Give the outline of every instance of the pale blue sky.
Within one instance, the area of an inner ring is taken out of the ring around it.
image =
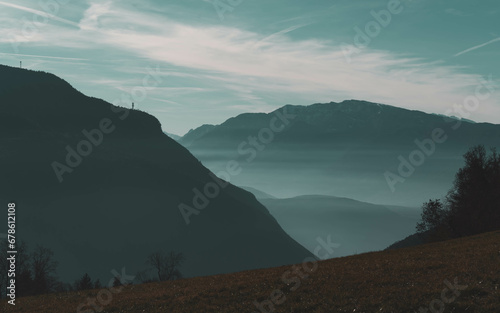
[[[496,0],[467,1],[463,0],[406,0],[399,3],[395,0],[272,0],[156,0],[90,1],[52,0],[20,1],[0,1],[0,63],[17,67],[21,59],[25,67],[52,72],[65,79],[82,92],[112,102],[140,87],[149,67],[159,69],[163,75],[159,87],[147,91],[147,95],[136,94],[136,107],[157,116],[165,131],[181,134],[204,123],[220,123],[232,116],[246,112],[269,112],[287,103],[301,105],[350,99],[360,99],[441,114],[473,94],[481,77],[492,77],[496,92],[489,98],[481,101],[480,107],[468,117],[475,120],[500,123],[500,3]],[[350,55],[346,51],[355,48],[356,26],[365,33],[367,25],[372,25],[370,42]],[[371,12],[389,11],[383,20],[378,22]],[[377,29],[374,23],[386,23]],[[218,3],[219,13],[213,4]]]

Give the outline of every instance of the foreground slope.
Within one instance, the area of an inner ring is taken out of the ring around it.
[[[297,274],[290,274],[291,266],[208,277],[196,278],[170,282],[128,286],[120,293],[116,294],[102,312],[252,312],[259,312],[254,303],[262,303],[269,300],[274,291],[281,290],[285,295],[277,297],[279,304],[263,307],[260,312],[380,312],[405,313],[439,311],[442,304],[445,312],[455,312],[496,313],[500,311],[500,231],[460,239],[397,250],[364,254],[318,262],[317,267],[307,266],[313,270],[307,274],[301,269],[302,280]],[[19,299],[16,307],[8,306],[5,312],[74,312],[78,305],[96,297],[100,291],[94,290]],[[282,280],[284,274],[286,279],[296,278],[287,283]],[[450,283],[455,286],[453,292],[449,289]],[[431,303],[436,307],[429,309]]]
[[[197,215],[192,215],[188,226],[178,208],[181,203],[193,206],[194,188],[203,191],[208,183],[215,183],[211,173],[184,148],[162,132],[160,123],[152,116],[143,112],[116,107],[104,101],[83,95],[61,79],[50,74],[0,66],[0,204],[6,207],[7,202],[17,202],[18,239],[26,242],[32,248],[38,243],[55,251],[55,258],[59,263],[58,274],[61,281],[72,282],[86,272],[102,281],[109,280],[111,270],[125,267],[130,274],[145,268],[145,260],[150,253],[160,250],[178,250],[186,256],[186,262],[181,271],[186,276],[208,275],[296,263],[311,254],[287,235],[265,208],[249,193],[231,185],[220,189],[219,195],[210,200],[206,208]],[[96,134],[90,153],[80,144],[90,140],[82,131],[95,132],[105,119],[113,124],[106,126],[114,130],[100,138]],[[53,167],[54,161],[68,167],[72,170],[57,177]],[[0,218],[0,233],[6,233],[7,221],[5,215]],[[80,149],[86,156],[68,156],[70,149]]]

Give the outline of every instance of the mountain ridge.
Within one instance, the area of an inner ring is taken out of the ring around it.
[[[324,131],[327,133],[343,132],[358,128],[364,129],[371,125],[372,129],[384,130],[385,123],[383,123],[377,115],[381,114],[392,115],[399,113],[404,119],[404,121],[392,120],[396,123],[404,130],[408,121],[414,123],[414,119],[421,123],[426,119],[431,120],[425,126],[431,123],[436,125],[458,120],[462,122],[470,124],[489,125],[499,125],[490,123],[478,123],[462,118],[461,119],[453,116],[448,117],[441,114],[429,113],[418,110],[412,110],[390,105],[383,104],[360,100],[351,99],[340,102],[320,103],[316,103],[309,105],[295,105],[287,104],[269,113],[243,113],[229,119],[218,125],[204,125],[198,128],[193,129],[179,141],[188,147],[204,137],[208,140],[211,139],[211,133],[215,131],[221,132],[223,128],[232,128],[236,130],[243,128],[250,128],[254,130],[267,126],[268,122],[267,120],[278,112],[285,110],[293,114],[297,114],[299,120],[308,124],[307,127],[329,127]],[[308,114],[308,117],[300,118],[303,113]],[[389,120],[395,116],[388,116],[384,121]],[[197,136],[192,136],[192,134],[197,134]]]

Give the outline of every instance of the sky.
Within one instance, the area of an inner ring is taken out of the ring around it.
[[[165,131],[180,135],[203,124],[220,124],[229,118],[245,112],[270,112],[286,104],[302,105],[350,99],[364,100],[432,113],[449,114],[451,108],[473,102],[478,87],[485,83],[493,93],[475,104],[465,117],[480,122],[500,123],[500,3],[496,0],[307,0],[164,0],[78,1],[74,0],[0,1],[0,64],[22,67],[54,73],[84,93],[117,104],[142,110],[158,117]]]

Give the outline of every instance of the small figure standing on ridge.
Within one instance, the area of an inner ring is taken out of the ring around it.
[[[132,103],[132,110],[134,110],[134,103]]]

